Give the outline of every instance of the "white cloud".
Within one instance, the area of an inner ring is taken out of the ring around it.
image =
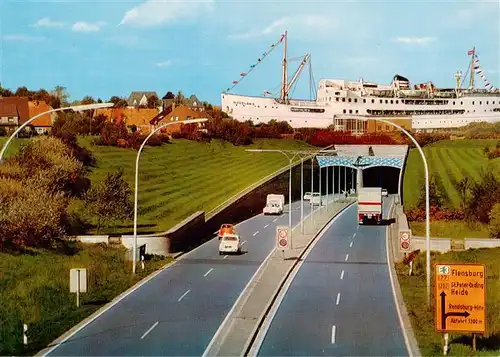
[[[12,34],[8,35],[3,35],[3,40],[7,41],[22,42],[37,42],[42,41],[46,38],[35,36],[30,36],[22,34]]]
[[[435,37],[398,37],[397,39],[396,37],[396,42],[407,44],[426,45],[437,40],[437,38]]]
[[[283,33],[286,29],[296,34],[315,33],[320,30],[331,29],[337,26],[337,24],[332,18],[321,15],[294,15],[280,18],[274,21],[266,27],[259,29],[253,29],[240,33],[231,34],[227,37],[234,39],[249,39],[274,34]]]
[[[118,26],[123,25],[130,25],[142,27],[155,26],[161,25],[188,18],[196,18],[200,13],[212,11],[213,9],[213,0],[186,1],[172,0],[154,1],[156,0],[148,0],[126,12]]]
[[[56,28],[61,28],[65,26],[65,24],[64,22],[54,21],[50,20],[50,18],[46,17],[45,18],[39,19],[36,23],[31,26],[35,27],[39,27]]]
[[[170,66],[172,64],[172,60],[167,60],[165,61],[164,61],[156,63],[156,66],[160,68],[162,68]]]
[[[72,30],[78,32],[96,32],[101,30],[101,28],[106,24],[103,22],[90,23],[83,21],[79,21],[75,23],[74,23],[72,27]]]

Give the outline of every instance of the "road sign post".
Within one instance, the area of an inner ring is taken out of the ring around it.
[[[277,226],[276,231],[276,249],[278,249],[283,251],[283,258],[284,256],[284,251],[287,250],[291,249],[291,245],[292,245],[291,239],[290,230],[288,226]]]
[[[400,242],[399,247],[400,247],[400,251],[405,252],[409,252],[411,249],[411,231],[409,230],[399,230],[399,238]]]
[[[439,332],[457,332],[484,333],[486,329],[486,269],[484,264],[447,264],[439,263],[435,265],[435,329]]]
[[[70,293],[76,293],[76,302],[78,308],[80,304],[79,294],[87,292],[87,270],[84,268],[78,268],[74,269],[70,269]]]

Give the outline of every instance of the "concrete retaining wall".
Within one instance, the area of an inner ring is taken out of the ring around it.
[[[500,247],[500,239],[467,239],[466,237],[465,242],[465,249],[474,248],[491,248]]]
[[[73,241],[78,241],[84,243],[92,244],[101,243],[109,244],[109,236],[101,235],[91,236],[83,235],[79,235],[81,236],[77,236],[69,237],[68,240]]]

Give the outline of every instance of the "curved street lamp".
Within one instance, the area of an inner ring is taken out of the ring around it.
[[[426,275],[427,301],[429,310],[431,306],[430,281],[430,215],[429,192],[429,175],[428,164],[424,153],[421,147],[418,143],[416,139],[405,129],[389,120],[373,117],[348,116],[350,119],[354,119],[363,121],[372,120],[379,121],[393,126],[402,131],[405,135],[409,137],[411,141],[415,144],[422,158],[424,166],[425,174],[425,186],[426,208]]]
[[[64,107],[59,108],[50,110],[36,115],[24,123],[12,134],[4,145],[0,153],[0,165],[4,154],[7,148],[13,139],[17,134],[33,121],[38,118],[44,115],[56,112],[64,111],[68,110],[72,110],[76,112],[79,111],[91,110],[96,109],[113,107],[116,104],[112,103],[94,103],[96,104],[79,105]]]
[[[136,159],[135,174],[135,182],[134,205],[134,229],[133,252],[133,275],[136,271],[137,251],[137,231],[138,209],[138,175],[139,163],[140,155],[144,147],[147,142],[155,133],[164,128],[170,125],[179,124],[188,124],[199,123],[209,121],[205,118],[201,118],[199,119],[192,119],[179,122],[179,121],[170,122],[162,125],[155,129],[145,138],[138,151]]]

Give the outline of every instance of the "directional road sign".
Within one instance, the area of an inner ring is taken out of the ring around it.
[[[290,240],[289,227],[287,226],[277,226],[276,237],[276,245],[277,249],[283,250],[290,249],[291,244]]]
[[[481,264],[449,264],[439,263],[435,265],[435,327],[438,332],[457,332],[484,333],[486,328],[486,272],[485,265]]]
[[[399,230],[399,235],[400,241],[399,248],[400,246],[400,251],[405,252],[406,252],[410,251],[411,247],[411,231],[409,230]]]

